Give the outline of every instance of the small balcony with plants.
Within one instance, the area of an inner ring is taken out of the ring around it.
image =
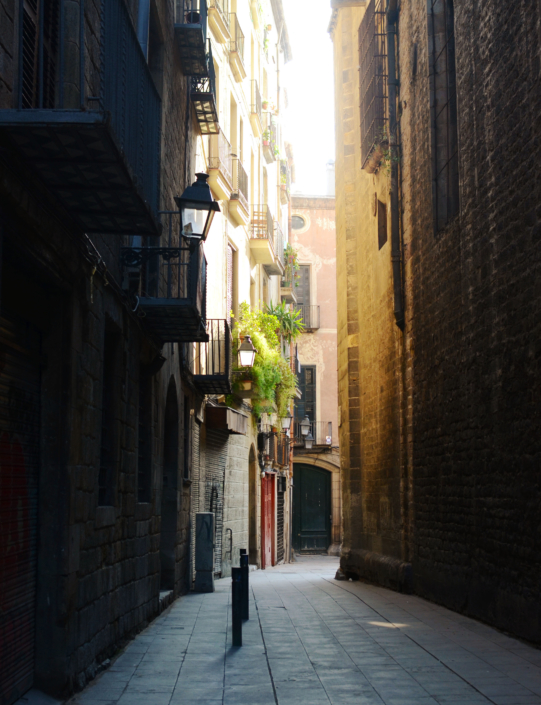
[[[230,52],[229,56],[231,69],[235,80],[240,83],[246,78],[247,74],[244,61],[245,42],[245,38],[240,26],[237,13],[230,13],[230,27],[231,31],[230,48]]]
[[[255,29],[259,30],[263,25],[263,9],[262,5],[261,0],[250,0],[250,6],[252,19]]]
[[[232,147],[222,131],[217,134],[211,136],[209,144],[209,176],[208,183],[217,199],[222,200],[229,200],[233,189],[233,166]]]
[[[272,113],[268,112],[265,115],[265,128],[262,137],[263,153],[267,164],[271,164],[279,158],[279,147],[278,126],[276,117]]]
[[[208,15],[207,0],[178,0],[175,4],[176,8],[174,29],[176,42],[180,56],[182,69],[185,75],[203,77],[208,76],[207,47],[207,33]]]
[[[208,20],[209,26],[217,42],[222,44],[227,42],[231,39],[230,27],[229,0],[209,0],[208,11]]]
[[[232,370],[232,339],[228,321],[224,319],[208,319],[206,323],[207,342],[198,342],[186,344],[183,349],[185,365],[192,377],[193,384],[202,394],[211,395],[231,394]]]
[[[86,13],[79,12],[64,18],[63,3],[48,3],[37,26],[29,17],[26,2],[16,4],[20,9],[20,38],[11,64],[20,66],[20,74],[12,97],[14,108],[0,110],[0,136],[3,155],[21,174],[32,173],[63,207],[82,232],[105,234],[151,236],[159,235],[159,193],[161,100],[140,45],[124,0],[108,0],[93,6],[101,32],[96,36]],[[123,38],[121,51],[118,36]]]
[[[167,245],[161,246],[151,245],[140,237],[132,238],[132,245],[121,248],[124,288],[133,302],[133,308],[139,315],[146,330],[161,343],[174,342],[206,342],[208,338],[206,315],[207,277],[207,265],[202,241],[194,238],[188,239],[180,234],[180,215],[176,210],[161,213]]]
[[[262,135],[263,129],[262,99],[257,80],[251,80],[251,97],[250,120],[253,132],[255,137],[258,138]]]
[[[280,295],[283,302],[297,304],[296,289],[299,285],[300,275],[300,267],[298,259],[298,252],[288,243],[285,248],[284,253],[284,274],[281,281]]]
[[[229,203],[229,216],[233,219],[237,226],[247,226],[250,222],[250,213],[248,197],[249,191],[249,182],[248,175],[240,159],[235,157],[233,160],[233,182],[234,186],[231,195]]]
[[[252,209],[252,216],[250,226],[250,250],[256,262],[267,266],[272,266],[275,261],[274,236],[274,220],[271,212],[269,208],[265,203],[258,205],[254,205]]]
[[[301,450],[309,451],[314,450],[320,451],[325,448],[331,449],[333,442],[332,421],[313,421],[306,417],[302,419],[297,417],[293,420],[292,441],[294,448],[294,452]]]
[[[208,70],[206,76],[191,76],[191,100],[202,135],[217,135],[220,131],[217,109],[215,71],[210,41],[208,47],[207,62]]]
[[[286,205],[290,200],[291,184],[291,173],[289,165],[287,160],[283,159],[280,162],[280,199],[282,205]]]

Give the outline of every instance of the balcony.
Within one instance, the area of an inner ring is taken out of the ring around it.
[[[273,163],[279,155],[278,136],[278,131],[276,118],[270,113],[266,113],[265,124],[265,129],[262,136],[263,153],[267,164]]]
[[[280,161],[280,200],[282,205],[286,205],[290,201],[291,181],[291,174],[288,162],[284,159]]]
[[[175,23],[174,28],[176,41],[180,56],[182,69],[185,75],[204,77],[208,75],[207,52],[207,0],[177,0],[176,4]]]
[[[208,67],[207,76],[192,76],[191,81],[191,101],[195,111],[202,135],[214,135],[220,132],[217,109],[216,100],[215,71],[210,42],[209,43],[209,51],[207,55],[207,65]]]
[[[182,242],[180,235],[180,218],[178,212],[163,212],[169,245],[165,247],[145,246],[121,247],[121,263],[124,269],[125,286],[135,301],[135,309],[142,318],[142,322],[147,331],[163,343],[170,342],[208,342],[206,319],[207,264],[202,243],[195,242],[189,247],[178,243]]]
[[[237,226],[241,225],[246,226],[250,223],[250,216],[248,200],[248,176],[244,168],[240,159],[236,158],[233,161],[233,175],[234,187],[229,204],[229,214],[235,222]]]
[[[211,319],[206,322],[206,331],[208,338],[208,342],[199,342],[187,345],[187,366],[193,376],[193,383],[201,393],[212,395],[231,394],[232,368],[232,342],[229,324],[227,320]]]
[[[218,43],[225,43],[230,40],[229,9],[229,0],[209,0],[208,13],[208,23]]]
[[[208,182],[215,196],[219,200],[229,200],[233,187],[233,163],[232,159],[231,146],[222,131],[220,133],[211,137],[209,151],[209,177]]]
[[[274,223],[272,215],[267,205],[257,205],[253,207],[252,218],[250,228],[250,246],[251,252],[256,262],[264,265],[271,266],[275,263],[274,244]]]
[[[236,13],[230,13],[230,20],[231,35],[230,46],[230,64],[233,75],[237,82],[241,82],[246,78],[247,74],[244,62],[244,52],[245,38],[240,26]]]
[[[272,432],[263,435],[269,436],[266,439],[266,449],[268,452],[269,459],[275,464],[283,467],[289,465],[290,447],[290,440],[285,434],[277,432]]]
[[[280,224],[275,220],[274,227],[274,236],[273,240],[274,244],[274,260],[272,264],[265,265],[266,272],[270,275],[274,275],[283,276],[285,271],[284,260],[284,236]]]
[[[20,43],[16,60],[21,67],[31,63],[33,70],[23,73],[16,92],[17,109],[0,109],[0,136],[5,148],[4,154],[16,165],[23,163],[36,175],[84,232],[123,235],[159,235],[158,218],[161,102],[123,0],[109,0],[101,5],[101,38],[97,37],[88,30],[83,12],[79,24],[61,20],[56,29],[58,53],[52,62],[50,52],[31,52],[27,43]],[[43,46],[45,39],[43,22],[37,32],[38,45]],[[119,35],[123,37],[122,51],[118,51]],[[70,45],[74,51],[62,51]],[[93,62],[90,67],[89,51]]]
[[[263,129],[262,114],[262,100],[257,80],[251,80],[251,103],[250,120],[253,132],[256,138],[259,138],[262,134]]]
[[[320,305],[310,305],[296,304],[294,308],[296,311],[300,311],[303,323],[307,332],[316,330],[320,328]]]
[[[314,449],[317,447],[321,448],[322,446],[331,447],[333,442],[332,431],[332,422],[319,421],[321,422],[311,422],[310,427],[310,432],[313,438],[313,443]],[[293,422],[292,441],[295,449],[304,448],[304,437],[302,434],[300,424],[303,419],[295,419]]]

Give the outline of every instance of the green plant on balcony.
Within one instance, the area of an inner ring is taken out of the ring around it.
[[[276,159],[278,159],[280,155],[280,151],[277,145],[275,145],[274,148],[274,155]]]
[[[264,146],[269,146],[270,142],[270,133],[269,129],[266,129],[263,133],[262,137]]]
[[[284,260],[285,266],[284,279],[284,283],[289,286],[293,286],[297,287],[299,285],[300,275],[300,266],[298,258],[298,252],[288,243],[284,249]]]
[[[305,328],[300,311],[293,311],[289,310],[288,306],[284,301],[279,304],[273,305],[272,303],[265,307],[265,311],[276,318],[280,322],[279,332],[289,344],[298,338],[304,332]]]
[[[257,351],[253,367],[249,369],[240,369],[235,366],[236,378],[233,383],[233,396],[228,397],[228,403],[234,403],[234,392],[238,391],[243,380],[251,380],[253,385],[252,410],[256,417],[265,412],[272,412],[274,404],[280,419],[287,414],[296,389],[296,378],[281,354],[279,335],[281,324],[278,318],[267,311],[256,310],[252,311],[248,303],[244,302],[240,306],[240,313],[233,326],[233,360],[237,360],[239,342],[242,336],[249,334]]]

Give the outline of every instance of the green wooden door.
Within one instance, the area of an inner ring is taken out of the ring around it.
[[[293,532],[293,546],[296,551],[302,553],[326,553],[331,542],[331,472],[309,465],[294,463]]]

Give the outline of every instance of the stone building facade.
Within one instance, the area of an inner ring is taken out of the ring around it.
[[[340,433],[344,512],[344,548],[341,561],[342,572],[371,579],[396,589],[410,590],[533,641],[541,640],[537,514],[539,499],[539,406],[538,321],[539,291],[535,284],[538,268],[539,182],[533,170],[538,156],[541,10],[538,4],[465,3],[459,0],[420,0],[409,3],[333,0],[330,30],[334,41],[337,139],[336,179]],[[386,107],[371,121],[367,108],[372,98]]]

